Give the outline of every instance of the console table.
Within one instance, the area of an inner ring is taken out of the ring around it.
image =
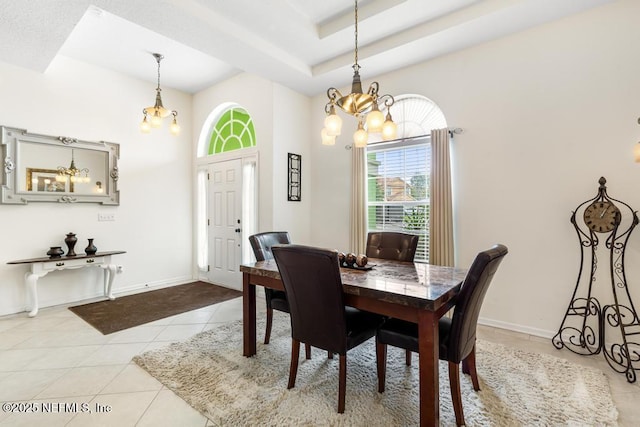
[[[85,267],[96,266],[104,269],[104,295],[111,300],[115,299],[112,293],[112,286],[114,278],[118,270],[116,265],[111,263],[111,256],[126,253],[125,251],[110,251],[106,252],[101,252],[91,255],[78,255],[70,257],[64,256],[57,258],[44,257],[11,261],[6,264],[30,264],[30,272],[25,273],[25,285],[27,293],[27,298],[31,300],[31,310],[28,314],[29,318],[37,315],[38,311],[37,282],[39,278],[43,277],[51,271],[69,269],[77,269]],[[29,301],[26,306],[29,307]]]

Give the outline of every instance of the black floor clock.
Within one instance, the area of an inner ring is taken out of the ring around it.
[[[624,374],[628,382],[632,383],[636,381],[636,370],[640,369],[640,321],[630,295],[625,269],[625,252],[630,235],[639,222],[637,214],[628,204],[610,197],[607,193],[605,177],[600,177],[597,195],[593,198],[583,202],[572,212],[570,220],[576,230],[581,252],[578,276],[571,300],[558,331],[552,340],[554,346],[559,349],[565,348],[580,355],[594,355],[602,353],[610,366],[617,372]]]

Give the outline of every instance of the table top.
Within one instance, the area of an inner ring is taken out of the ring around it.
[[[375,266],[370,270],[366,271],[346,268],[341,268],[341,275],[345,294],[365,296],[394,303],[433,310],[442,303],[451,299],[458,291],[460,286],[466,275],[467,270],[463,269],[419,263],[402,262],[373,258],[369,258],[368,266]],[[240,272],[267,277],[280,280],[280,276],[275,259],[240,265]]]
[[[7,264],[30,264],[42,262],[56,261],[60,261],[78,259],[92,258],[126,253],[126,251],[106,251],[102,252],[98,252],[94,254],[90,255],[82,254],[78,254],[74,256],[62,256],[57,258],[43,257],[29,259],[17,260],[7,262]]]

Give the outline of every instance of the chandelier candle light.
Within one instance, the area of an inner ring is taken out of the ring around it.
[[[359,126],[353,136],[355,147],[360,148],[366,147],[368,140],[368,133],[382,133],[383,140],[391,140],[396,138],[397,128],[391,117],[390,108],[394,102],[394,97],[388,94],[379,95],[379,82],[373,82],[366,93],[362,93],[362,86],[359,73],[358,54],[358,1],[355,0],[355,40],[354,63],[352,67],[354,71],[351,93],[343,97],[337,88],[332,87],[327,90],[327,96],[329,101],[325,106],[326,117],[324,123],[324,127],[321,132],[322,144],[327,145],[334,145],[336,136],[341,135],[342,120],[336,113],[335,109],[336,105],[345,112],[357,118]],[[381,103],[387,108],[386,118],[380,110]],[[366,120],[367,129],[363,128]]]
[[[156,98],[154,106],[143,109],[143,120],[141,124],[141,131],[144,133],[149,133],[152,128],[160,128],[162,125],[162,119],[170,115],[173,115],[173,120],[170,126],[170,132],[174,135],[178,135],[180,128],[177,122],[177,111],[164,108],[161,97],[160,78],[160,63],[164,56],[158,53],[152,53],[157,62],[158,66],[158,73],[156,93]]]
[[[74,183],[86,183],[90,182],[89,169],[87,168],[79,169],[75,166],[74,155],[74,151],[72,148],[72,158],[70,166],[67,168],[60,165],[57,169],[56,181],[61,182],[65,182],[69,180]]]

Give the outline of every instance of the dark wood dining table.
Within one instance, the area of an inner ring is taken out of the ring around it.
[[[419,263],[410,263],[370,258],[368,266],[374,266],[369,271],[346,268],[340,268],[346,304],[364,310],[413,322],[418,324],[419,340],[420,426],[437,426],[439,422],[439,370],[438,321],[452,306],[455,297],[466,274],[467,270]],[[284,290],[275,260],[268,260],[239,266],[243,276],[243,355],[249,357],[256,354],[256,286]]]

